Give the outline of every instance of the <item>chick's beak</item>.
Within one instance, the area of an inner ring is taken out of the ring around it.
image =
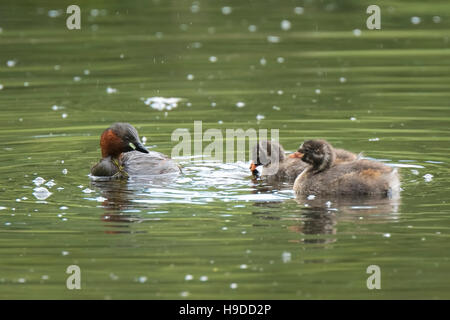
[[[289,155],[289,158],[300,158],[300,160],[303,156],[303,153],[297,151],[297,152],[292,153],[294,154]]]
[[[256,170],[257,166],[252,162],[250,166],[250,171],[253,172]]]

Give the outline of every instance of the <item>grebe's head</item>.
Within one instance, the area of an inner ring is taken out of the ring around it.
[[[275,141],[260,140],[257,145],[253,148],[252,153],[252,162],[250,168],[254,176],[259,172],[255,169],[261,165],[266,166],[272,163],[283,161],[285,158],[285,152],[281,145]]]
[[[121,153],[136,150],[144,153],[148,153],[148,151],[143,145],[139,138],[137,130],[131,125],[127,123],[115,123],[110,127],[103,132],[101,136],[100,143],[103,158],[110,156],[113,157],[118,157]]]
[[[334,151],[331,145],[327,141],[323,140],[308,140],[303,143],[300,147],[297,152],[303,161],[311,165],[314,171],[318,172],[322,171],[331,167],[334,162],[336,156]]]

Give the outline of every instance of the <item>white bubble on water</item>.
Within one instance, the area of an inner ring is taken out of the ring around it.
[[[55,105],[53,105],[52,108],[53,111],[57,111],[65,108],[66,107]]]
[[[0,84],[0,90],[3,90],[4,86],[3,84]]]
[[[348,80],[344,77],[340,77],[339,80],[341,83],[344,83]]]
[[[259,121],[265,119],[265,116],[260,114],[257,114],[256,119]]]
[[[40,186],[42,184],[46,181],[45,179],[41,177],[39,177],[35,178],[32,182],[37,186]]]
[[[81,77],[79,76],[74,76],[73,79],[73,81],[77,82],[81,81]]]
[[[89,188],[85,188],[87,189],[82,190],[82,192],[87,194],[95,192],[95,191]]]
[[[423,177],[426,183],[427,182],[431,182],[434,176],[431,174],[425,174]]]
[[[304,13],[304,8],[302,7],[295,7],[294,9],[294,13],[298,15],[300,15]]]
[[[138,277],[137,281],[140,283],[145,283],[147,281],[147,277],[145,276],[142,276]]]
[[[52,18],[55,18],[61,15],[62,14],[62,10],[49,10],[48,12],[48,16]]]
[[[224,6],[223,8],[222,6],[221,12],[222,10],[222,14],[227,15],[231,14],[232,12],[232,8],[228,6]]]
[[[56,185],[56,184],[53,179],[44,184],[48,187],[51,188]]]
[[[44,187],[38,187],[33,189],[34,191],[33,195],[34,195],[36,199],[40,200],[44,200],[48,198],[48,197],[52,195],[53,194]]]
[[[279,111],[281,110],[281,108],[275,105],[271,108],[274,110]]]
[[[410,20],[411,22],[411,23],[416,25],[420,23],[421,22],[421,18],[417,16],[413,16],[413,18],[412,16]]]
[[[63,169],[62,172],[64,175],[67,175],[68,171],[67,169]]]
[[[90,70],[86,69],[83,71],[84,75],[89,75],[90,74]]]
[[[257,26],[255,25],[249,25],[248,30],[251,32],[256,32],[257,30]]]
[[[60,253],[64,256],[66,256],[70,254],[70,252],[68,251],[63,251]]]
[[[291,22],[288,20],[282,20],[281,23],[281,29],[285,31],[287,31],[291,29]]]
[[[209,59],[209,61],[213,63],[217,62],[217,60],[218,60],[216,56],[210,56]]]
[[[356,121],[357,119],[354,117],[350,117],[351,122],[352,121]]]
[[[97,9],[91,9],[90,11],[90,15],[94,17],[97,17],[99,14],[99,10]]]
[[[107,93],[110,94],[117,93],[117,89],[111,87],[107,87],[106,90]]]
[[[236,103],[236,107],[241,108],[245,107],[245,103],[240,101]]]
[[[389,233],[385,233],[384,232],[383,237],[388,238],[392,237],[391,236],[391,234]]]
[[[231,283],[230,286],[231,289],[237,289],[238,288],[238,284],[236,283]]]
[[[16,60],[8,60],[6,63],[7,67],[15,67],[16,63],[17,63]]]
[[[277,60],[278,63],[284,63],[285,59],[282,57],[278,57]]]
[[[160,111],[167,110],[171,110],[177,107],[179,102],[183,99],[173,97],[169,98],[161,97],[150,97],[145,100],[144,103],[149,106],[153,109]],[[189,103],[187,103],[187,106],[190,106]]]
[[[193,80],[194,79],[194,75],[190,74],[188,74],[187,77],[188,80]]]
[[[64,113],[61,115],[63,119],[67,118],[68,116],[68,114],[66,113]]]
[[[245,264],[241,264],[240,267],[240,269],[246,269],[249,267]]]
[[[317,197],[314,195],[308,195],[307,199],[309,200],[313,200]]]
[[[200,279],[200,281],[204,282],[208,281],[208,277],[206,276],[202,276],[198,279]]]
[[[190,8],[190,9],[192,13],[196,13],[200,11],[200,6],[198,2],[196,1],[197,2],[193,2],[193,3]]]
[[[441,17],[439,16],[433,16],[432,19],[433,22],[436,23],[440,23],[441,21]]]
[[[320,89],[316,89],[315,92],[317,94],[321,94],[321,90]]]
[[[185,280],[187,281],[189,281],[193,280],[193,275],[188,274],[185,276]]]
[[[354,35],[355,36],[359,37],[362,33],[360,29],[355,29],[352,31]]]
[[[286,251],[282,253],[282,259],[283,263],[286,263],[291,262],[292,256],[290,252],[286,252]]]
[[[267,41],[270,43],[279,43],[281,39],[279,38],[281,37],[277,36],[270,35],[268,36],[267,37]]]
[[[261,58],[260,60],[260,64],[263,66],[265,66],[267,62],[265,58]]]

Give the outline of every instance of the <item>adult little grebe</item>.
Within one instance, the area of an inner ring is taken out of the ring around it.
[[[251,171],[254,176],[258,175],[257,167],[261,165],[263,166],[261,177],[267,178],[270,180],[293,182],[299,174],[308,167],[308,164],[301,160],[302,155],[298,152],[293,153],[288,156],[285,155],[285,151],[281,145],[274,141],[261,140],[252,150],[252,162],[250,168]],[[334,163],[340,163],[357,160],[357,155],[351,152],[341,149],[334,149],[336,156]]]
[[[310,140],[303,143],[298,151],[302,156],[302,160],[311,166],[306,169],[296,178],[293,189],[297,195],[341,195],[364,196],[371,195],[392,196],[399,193],[400,185],[397,170],[376,161],[362,159],[349,162],[339,163],[335,163],[336,153],[330,144],[323,140]]]
[[[158,152],[149,151],[144,147],[139,138],[137,130],[131,125],[127,123],[115,123],[103,132],[101,136],[100,143],[102,155],[102,159],[91,169],[92,176],[104,176],[122,178],[126,178],[131,175],[155,175],[169,173],[178,173],[181,171],[178,165],[170,158]]]

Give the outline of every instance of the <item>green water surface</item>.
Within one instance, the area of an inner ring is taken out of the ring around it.
[[[0,9],[0,299],[450,299],[450,204],[449,160],[450,134],[450,5],[448,1],[376,1],[381,8],[382,30],[366,29],[366,8],[374,1],[265,1],[179,1],[81,1],[81,30],[66,29],[66,3],[59,1],[3,0]],[[289,186],[273,187],[251,180],[247,162],[213,163],[187,156],[176,159],[184,168],[184,175],[167,183],[139,182],[92,182],[88,176],[90,166],[100,158],[99,137],[102,131],[117,120],[134,124],[148,147],[169,155],[177,142],[170,139],[175,129],[186,128],[193,132],[194,121],[202,121],[203,129],[220,129],[278,129],[285,150],[294,151],[305,138],[325,138],[334,145],[400,167],[403,191],[399,201],[348,203],[317,201],[297,202]],[[183,99],[174,110],[159,111],[151,108],[142,101],[150,97],[177,97]],[[81,270],[81,290],[66,289],[66,267],[77,264]],[[378,265],[381,270],[381,290],[369,290],[366,285],[368,265]],[[36,188],[45,188],[52,194],[45,198],[36,195]],[[290,29],[282,29],[282,20],[290,21]]]

